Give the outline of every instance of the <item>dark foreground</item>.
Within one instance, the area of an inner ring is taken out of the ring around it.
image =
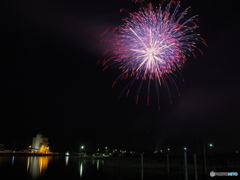
[[[34,180],[59,179],[78,180],[93,180],[91,179],[100,180],[157,180],[162,179],[175,180],[184,180],[188,177],[188,180],[193,180],[197,177],[198,180],[211,179],[210,174],[211,171],[218,172],[236,172],[240,173],[240,159],[238,154],[212,154],[206,156],[206,172],[205,174],[204,157],[201,153],[196,155],[196,161],[194,161],[193,154],[187,154],[186,163],[183,154],[162,154],[150,155],[144,154],[143,156],[139,155],[126,155],[122,157],[111,157],[98,159],[90,158],[86,159],[75,156],[19,156],[21,155],[14,156],[10,155],[0,156],[0,179],[3,180],[15,179]],[[214,179],[239,179],[239,176],[235,177],[216,177],[215,175]]]

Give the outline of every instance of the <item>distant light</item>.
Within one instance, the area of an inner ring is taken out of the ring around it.
[[[187,151],[187,149],[188,148],[184,147],[184,150]]]
[[[163,151],[164,150],[160,150],[161,154]]]
[[[81,149],[84,149],[84,146],[81,146]]]
[[[213,147],[213,144],[209,144],[210,147]]]
[[[170,151],[170,148],[166,149],[169,151]]]

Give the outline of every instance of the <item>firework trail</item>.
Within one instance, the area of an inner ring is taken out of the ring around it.
[[[206,45],[205,41],[195,32],[198,27],[196,22],[197,22],[196,15],[186,19],[186,17],[189,7],[182,12],[179,12],[180,2],[172,1],[164,8],[160,5],[154,8],[151,3],[146,7],[140,8],[138,12],[129,13],[129,17],[123,19],[124,23],[113,30],[114,37],[107,42],[113,47],[105,53],[111,53],[111,57],[103,61],[104,70],[110,66],[118,67],[121,71],[121,74],[116,79],[112,86],[114,86],[117,80],[129,79],[130,81],[123,91],[128,95],[133,84],[138,82],[139,86],[136,95],[136,103],[138,103],[139,96],[143,83],[147,83],[147,104],[149,104],[149,99],[150,85],[153,84],[156,90],[158,104],[158,108],[160,107],[159,96],[159,89],[163,84],[169,93],[170,101],[171,103],[171,94],[169,88],[169,82],[178,89],[176,84],[173,78],[181,76],[180,71],[183,67],[187,59],[187,57],[193,55],[195,58],[195,50],[199,50],[202,54],[202,51],[196,47],[197,42],[200,42]]]

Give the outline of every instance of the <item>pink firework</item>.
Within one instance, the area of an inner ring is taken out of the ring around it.
[[[148,89],[147,104],[149,104],[149,96],[150,84],[154,84],[157,93],[158,105],[159,107],[159,88],[163,85],[167,88],[171,99],[167,81],[170,82],[177,88],[174,78],[176,73],[183,68],[188,56],[195,55],[194,51],[198,50],[202,53],[200,49],[195,45],[199,42],[206,44],[204,40],[195,32],[198,27],[196,21],[197,15],[185,19],[185,17],[189,8],[185,9],[184,11],[179,13],[180,1],[175,5],[171,2],[163,9],[161,5],[159,7],[153,8],[151,4],[144,8],[140,8],[138,12],[130,13],[128,18],[123,19],[124,23],[118,27],[114,29],[113,34],[114,34],[114,38],[108,41],[113,48],[107,51],[111,53],[111,57],[103,61],[104,69],[110,66],[118,67],[121,71],[120,75],[116,80],[113,85],[120,79],[128,79],[130,80],[125,89],[127,96],[133,84],[140,80],[140,84],[136,94],[136,102],[137,104],[143,81],[147,82]],[[175,8],[170,8],[173,4]]]

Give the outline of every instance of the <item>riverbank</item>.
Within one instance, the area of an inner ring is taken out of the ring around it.
[[[60,155],[60,154],[56,152],[42,153],[36,153],[24,151],[0,151],[0,156],[10,155],[11,156],[18,156],[16,155],[25,156],[54,156],[58,155],[56,156]]]

